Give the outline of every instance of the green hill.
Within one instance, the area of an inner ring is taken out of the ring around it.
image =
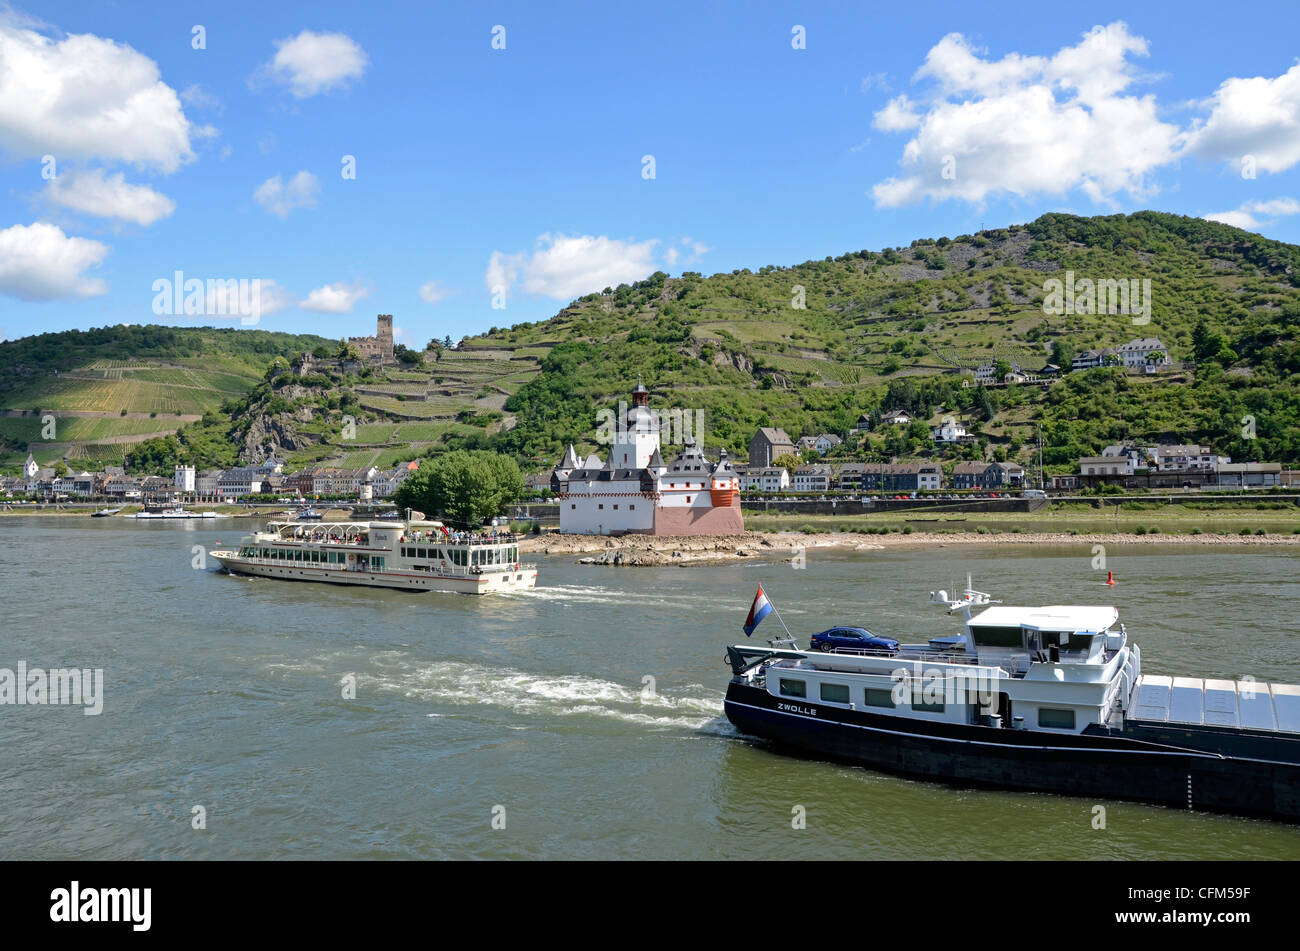
[[[1145,212],[1092,218],[1050,214],[1023,225],[779,267],[672,278],[662,273],[576,300],[549,320],[494,329],[453,349],[408,353],[396,368],[319,364],[306,372],[288,365],[295,355],[338,345],[315,338],[242,330],[206,331],[141,328],[106,347],[72,333],[1,344],[0,408],[94,406],[84,445],[103,448],[106,433],[137,440],[170,411],[191,420],[179,433],[131,446],[132,464],[162,472],[181,459],[201,465],[230,465],[276,452],[294,467],[305,464],[382,465],[448,448],[492,448],[511,453],[532,471],[551,466],[570,442],[596,450],[597,411],[616,406],[639,377],[654,393],[653,406],[704,411],[705,443],[743,455],[757,426],[782,426],[792,437],[829,431],[847,438],[841,454],[861,459],[922,454],[1031,460],[1040,427],[1048,471],[1073,471],[1078,457],[1120,440],[1205,442],[1236,458],[1296,463],[1300,453],[1300,248],[1202,219]],[[1066,374],[1057,382],[988,388],[973,385],[974,368],[1001,361],[1033,372],[1085,349],[1116,346],[1136,337],[1160,337],[1175,363],[1153,375],[1107,368]],[[1067,274],[1093,281],[1150,281],[1150,318],[1122,313],[1044,313],[1051,281]],[[980,438],[977,443],[936,451],[926,428],[951,414]],[[921,420],[911,427],[881,427],[864,438],[850,432],[861,414],[903,408]],[[42,339],[58,337],[58,362],[42,362]],[[33,438],[23,429],[10,444]]]
[[[258,383],[271,359],[332,342],[319,337],[252,330],[171,327],[148,325],[112,327],[44,334],[0,343],[0,467],[11,472],[31,453],[44,465],[66,457],[74,466],[92,468],[120,462],[135,443],[174,431],[225,405],[231,410]],[[46,416],[54,416],[52,435],[47,421]]]
[[[569,441],[592,447],[598,407],[615,404],[639,375],[656,394],[656,404],[705,411],[707,442],[742,454],[756,426],[780,425],[793,437],[826,431],[844,436],[861,413],[902,407],[930,423],[952,413],[985,438],[992,452],[1025,458],[1041,422],[1048,464],[1068,471],[1079,456],[1120,439],[1205,441],[1236,458],[1300,459],[1300,249],[1220,224],[1153,212],[1093,218],[1051,214],[1024,225],[782,267],[670,278],[663,274],[580,299],[547,322],[497,330],[466,345],[549,349],[540,374],[503,405],[518,423],[490,443],[535,464],[554,461]],[[1176,364],[1195,362],[1198,366],[1149,377],[1104,369],[1075,373],[1049,386],[976,387],[969,384],[975,366],[1002,359],[1033,371],[1080,350],[1155,336],[1165,342]],[[1069,270],[1078,278],[1151,280],[1152,306],[1148,324],[1124,314],[1044,314],[1045,281]],[[903,455],[932,448],[922,426],[907,434],[893,426],[861,447],[858,455]],[[1254,416],[1255,440],[1242,440],[1244,416]],[[983,446],[948,452],[975,456]]]

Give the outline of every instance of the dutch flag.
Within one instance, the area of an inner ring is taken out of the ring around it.
[[[747,637],[751,635],[753,631],[764,618],[772,612],[773,608],[760,584],[746,621],[744,625],[744,630]]]

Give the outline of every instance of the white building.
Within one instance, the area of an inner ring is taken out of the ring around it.
[[[690,437],[681,454],[666,466],[660,452],[659,417],[648,408],[649,391],[640,383],[633,392],[633,405],[616,429],[608,460],[604,462],[594,452],[582,463],[571,445],[551,477],[559,498],[561,532],[608,535],[630,533],[665,535],[704,534],[738,534],[744,531],[739,505],[740,479],[723,450],[718,464],[711,463]]]
[[[1177,471],[1194,470],[1213,471],[1221,464],[1225,464],[1231,461],[1229,457],[1219,455],[1209,447],[1197,445],[1165,445],[1156,447],[1156,458],[1158,471]]]
[[[196,471],[194,466],[176,465],[174,471],[174,484],[180,491],[191,493],[195,491],[196,483]]]
[[[1164,344],[1157,338],[1143,338],[1131,340],[1119,347],[1117,352],[1122,362],[1125,367],[1141,367],[1151,364],[1165,364],[1170,362],[1168,351]]]
[[[958,424],[954,418],[948,417],[943,420],[940,426],[932,430],[932,436],[935,442],[942,443],[955,443],[967,439],[968,433],[965,427]]]
[[[831,466],[822,464],[796,466],[793,479],[793,489],[797,492],[825,492],[831,488],[833,475]]]

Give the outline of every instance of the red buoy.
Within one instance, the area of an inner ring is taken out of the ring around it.
[[[1113,577],[1113,571],[1108,571],[1108,576],[1107,581],[1104,583],[1109,586],[1114,586],[1116,583]]]

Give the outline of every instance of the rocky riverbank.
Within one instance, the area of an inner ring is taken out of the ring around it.
[[[1105,545],[1282,546],[1300,545],[1300,535],[1172,534],[1091,534],[1007,532],[997,534],[961,533],[924,533],[872,535],[849,533],[806,534],[797,532],[751,533],[734,536],[662,536],[628,535],[616,537],[551,534],[527,537],[520,545],[523,552],[579,556],[577,563],[623,566],[657,566],[675,564],[714,564],[745,560],[788,560],[812,549],[830,549],[866,551],[899,548],[985,547],[1003,545],[1079,546]]]

